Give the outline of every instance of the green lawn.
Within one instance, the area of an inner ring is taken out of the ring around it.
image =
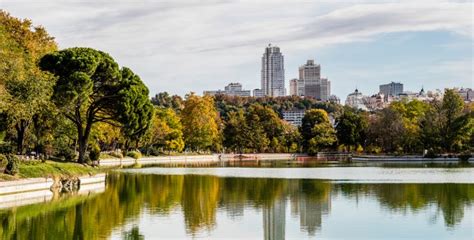
[[[91,174],[96,174],[104,171],[103,169],[97,168],[76,163],[67,163],[51,161],[47,161],[44,163],[40,161],[31,161],[27,162],[22,162],[19,167],[19,172],[16,176],[12,176],[3,174],[3,169],[0,174],[0,180],[11,180],[23,178],[49,177],[56,176],[79,176]]]

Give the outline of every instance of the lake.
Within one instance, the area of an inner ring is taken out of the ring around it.
[[[168,239],[193,238],[216,239],[401,239],[473,239],[474,220],[474,168],[409,166],[379,166],[371,167],[341,166],[323,167],[319,166],[282,168],[262,167],[187,168],[156,168],[128,169],[112,173],[108,176],[105,190],[100,193],[85,195],[64,194],[44,203],[0,210],[0,220],[2,224],[0,235],[1,239]]]

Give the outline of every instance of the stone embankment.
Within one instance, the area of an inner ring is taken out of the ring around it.
[[[178,165],[191,165],[189,166],[204,164],[221,163],[237,161],[290,161],[294,160],[299,161],[320,161],[324,162],[331,161],[349,161],[351,156],[349,154],[331,153],[321,153],[316,156],[309,156],[306,154],[283,154],[260,153],[256,154],[223,154],[201,155],[192,155],[170,156],[147,157],[136,159],[127,157],[122,159],[102,159],[99,164],[102,167],[107,167],[132,166],[136,164],[143,165],[171,165],[169,166]]]
[[[136,164],[145,165],[175,164],[190,164],[188,165],[201,164],[216,163],[241,160],[243,161],[246,160],[252,161],[253,160],[263,161],[276,160],[295,160],[299,156],[306,156],[299,154],[242,154],[244,155],[236,154],[213,154],[211,155],[192,155],[170,156],[146,157],[138,159],[129,158],[129,157],[121,159],[105,159],[101,160],[99,164],[101,167],[105,167],[132,166]]]
[[[50,200],[55,194],[66,192],[72,192],[81,194],[85,193],[101,191],[105,190],[105,184],[106,174],[98,174],[93,176],[72,177],[40,178],[34,178],[0,182],[0,208],[6,208],[28,204],[46,201]]]

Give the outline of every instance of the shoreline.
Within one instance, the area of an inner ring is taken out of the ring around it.
[[[16,180],[0,182],[0,209],[24,205],[34,203],[52,200],[58,192],[52,190],[58,183],[62,179],[57,177],[46,177],[44,178],[28,178]],[[72,177],[65,180],[76,179],[79,181],[79,189],[74,193],[81,194],[87,194],[91,192],[105,191],[106,173],[99,173],[95,175]]]
[[[265,153],[263,154],[220,154],[198,155],[161,156],[151,157],[144,157],[139,159],[135,159],[128,157],[121,159],[104,159],[100,160],[99,166],[104,167],[128,167],[137,164],[142,165],[177,164],[188,164],[192,165],[197,164],[222,163],[240,161],[244,162],[257,161],[294,161],[303,162],[307,161],[334,162],[352,162],[361,163],[359,162],[382,163],[392,162],[399,163],[455,163],[460,162],[459,158],[446,158],[442,157],[434,158],[424,158],[421,156],[394,156],[362,155],[355,156],[348,154],[343,154],[339,153],[331,155],[323,153],[319,156],[309,156],[306,154],[270,154]],[[472,157],[467,161],[470,163],[474,163],[474,158]],[[333,158],[330,156],[337,156]]]

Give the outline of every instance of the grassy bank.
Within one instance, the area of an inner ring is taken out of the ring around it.
[[[19,166],[19,174],[12,176],[5,174],[3,174],[3,170],[1,170],[0,177],[0,181],[20,179],[23,178],[53,177],[54,176],[78,176],[96,174],[104,171],[104,169],[89,166],[85,166],[81,164],[76,163],[72,163],[49,161],[44,162],[36,161],[31,161],[29,162],[21,162]]]

